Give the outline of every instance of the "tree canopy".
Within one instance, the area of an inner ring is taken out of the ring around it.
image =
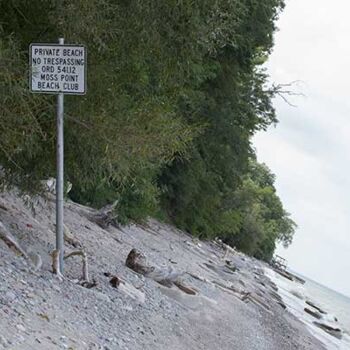
[[[272,49],[276,20],[284,5],[283,0],[230,0],[174,1],[79,0],[75,1],[14,0],[0,2],[0,162],[3,174],[1,183],[15,185],[25,190],[35,190],[38,180],[55,175],[55,99],[51,96],[30,94],[28,90],[28,45],[33,42],[54,42],[62,35],[68,43],[85,44],[88,49],[88,92],[86,96],[66,96],[65,123],[65,179],[73,183],[72,199],[98,207],[119,198],[117,210],[121,221],[141,220],[150,215],[158,215],[201,237],[220,236],[248,253],[264,259],[271,258],[277,240],[290,244],[295,225],[283,208],[274,188],[274,177],[265,165],[257,164],[251,142],[252,135],[278,121],[272,103],[276,90],[268,87],[268,77],[262,66]]]

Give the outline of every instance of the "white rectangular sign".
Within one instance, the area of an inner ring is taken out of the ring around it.
[[[29,82],[31,91],[37,93],[53,93],[76,94],[86,94],[86,51],[84,46],[80,45],[39,44],[30,44],[30,73]]]

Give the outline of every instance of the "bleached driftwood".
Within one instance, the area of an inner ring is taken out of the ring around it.
[[[250,292],[239,288],[234,287],[231,283],[231,285],[226,285],[224,282],[220,281],[214,280],[211,282],[217,286],[218,288],[226,292],[235,296],[243,301],[245,301],[250,294]]]
[[[165,286],[170,287],[173,285],[177,286],[179,289],[188,294],[195,295],[196,293],[193,289],[189,287],[184,285],[180,278],[185,273],[177,271],[171,266],[157,267],[159,266],[153,266],[148,263],[146,258],[144,254],[136,249],[132,249],[129,253],[125,263],[127,267],[128,267],[136,272],[141,274]]]
[[[41,269],[42,265],[42,260],[40,255],[39,254],[30,252],[31,253],[28,253],[29,256],[33,265],[34,272],[35,271],[37,271]]]
[[[39,270],[41,268],[42,262],[40,255],[35,253],[27,253],[24,248],[20,245],[7,228],[0,220],[0,239],[3,240],[8,247],[13,250],[18,254],[25,258],[29,263],[32,269],[35,271]]]
[[[117,200],[111,204],[107,205],[103,207],[97,211],[85,206],[75,203],[71,202],[67,202],[66,205],[69,209],[77,213],[82,216],[86,217],[90,221],[95,223],[99,226],[104,229],[111,225],[118,227],[117,220],[117,216],[115,210],[117,206],[119,201]]]
[[[72,233],[68,227],[64,224],[64,241],[73,246],[76,248],[82,247],[82,246],[81,242],[74,238]]]
[[[82,277],[80,281],[82,283],[88,283],[90,282],[89,278],[88,263],[87,254],[82,250],[76,250],[64,256],[64,260],[65,260],[73,256],[81,256],[82,258]],[[52,270],[53,272],[60,280],[64,278],[60,271],[61,271],[59,258],[60,252],[60,251],[56,249],[51,252],[52,262]]]
[[[230,253],[235,254],[233,255],[237,254],[237,252],[235,248],[223,242],[220,238],[216,237],[213,242],[215,244],[221,249],[224,250],[224,254],[221,259],[225,261],[228,260],[229,260]]]
[[[83,250],[82,250],[76,250],[78,251],[74,251],[68,254],[64,257],[65,260],[73,256],[81,256],[82,258],[82,266],[83,264],[82,271],[82,280],[88,282],[89,282],[88,262],[87,255]]]
[[[5,225],[0,221],[0,239],[2,239],[9,248],[15,251],[20,255],[24,257],[25,259],[30,260],[30,259],[27,253],[20,245],[12,235]]]
[[[93,215],[88,218],[104,229],[111,225],[117,226],[117,216],[115,213],[115,209],[118,204],[118,200],[117,199],[114,203],[107,205],[99,210],[98,213]]]
[[[60,254],[60,250],[56,249],[51,252],[52,262],[52,267],[53,273],[57,276],[59,280],[61,280],[63,279],[63,275],[61,274],[61,270],[59,258]]]

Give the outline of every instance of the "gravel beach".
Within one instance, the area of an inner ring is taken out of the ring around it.
[[[322,344],[310,334],[303,324],[287,311],[273,282],[263,274],[265,265],[238,252],[231,253],[223,260],[225,252],[217,242],[199,241],[171,226],[150,219],[146,225],[132,225],[120,228],[110,227],[103,229],[90,219],[95,210],[68,201],[65,206],[65,222],[76,242],[80,242],[88,257],[90,278],[96,281],[96,286],[88,289],[75,282],[81,277],[82,266],[79,256],[70,258],[65,265],[65,279],[61,281],[52,273],[50,252],[55,248],[54,222],[55,218],[55,205],[53,199],[39,199],[34,206],[27,206],[15,193],[0,194],[0,220],[27,251],[40,254],[43,264],[39,271],[32,271],[25,259],[13,253],[4,242],[0,241],[0,349],[130,349],[134,350],[157,349],[167,350],[200,349],[276,350],[293,349],[323,350]],[[182,273],[181,282],[196,292],[190,296],[175,286],[167,287],[137,273],[125,266],[125,260],[132,247],[143,253],[152,265],[162,268],[173,268]],[[118,277],[119,284],[112,286],[110,282],[112,276]],[[67,242],[66,253],[77,249]]]

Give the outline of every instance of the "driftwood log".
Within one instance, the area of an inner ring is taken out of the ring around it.
[[[21,246],[13,236],[11,233],[4,224],[0,221],[0,239],[4,241],[4,242],[10,249],[14,251],[19,255],[23,257],[27,260],[34,271],[36,271],[40,269],[42,264],[42,261],[40,255],[35,253],[27,253],[25,249]]]
[[[68,227],[64,224],[64,241],[76,248],[81,248],[82,246],[81,242],[74,238],[72,233]]]
[[[91,282],[89,277],[88,260],[87,253],[82,250],[76,250],[64,256],[64,260],[74,256],[81,256],[82,260],[82,278],[77,283],[87,288],[91,288],[97,285],[94,279]],[[61,280],[65,278],[64,277],[61,273],[59,258],[59,255],[60,251],[58,250],[53,250],[51,254],[52,260],[52,270],[55,275]]]
[[[63,276],[60,271],[61,271],[59,258],[60,252],[60,250],[56,249],[51,252],[52,262],[52,270],[55,275],[61,280],[63,279]]]
[[[99,210],[98,213],[95,214],[89,217],[90,220],[94,222],[102,228],[105,229],[109,227],[111,225],[117,227],[118,227],[117,220],[117,216],[115,212],[115,210],[117,206],[119,201],[117,199],[114,203],[107,205]]]
[[[29,261],[30,260],[29,256],[25,250],[23,249],[4,224],[0,221],[0,239],[2,239],[9,248],[17,253],[22,256]]]
[[[155,281],[165,286],[170,287],[174,285],[184,292],[188,294],[194,295],[196,294],[195,290],[189,287],[184,285],[180,278],[184,273],[177,271],[171,266],[165,266],[159,267],[148,263],[146,258],[143,253],[136,249],[132,249],[129,253],[126,260],[126,266],[136,272],[154,280]]]
[[[88,262],[87,255],[84,251],[80,250],[78,250],[70,253],[65,256],[64,259],[65,260],[73,256],[81,256],[82,258],[82,280],[85,281],[89,282]]]

